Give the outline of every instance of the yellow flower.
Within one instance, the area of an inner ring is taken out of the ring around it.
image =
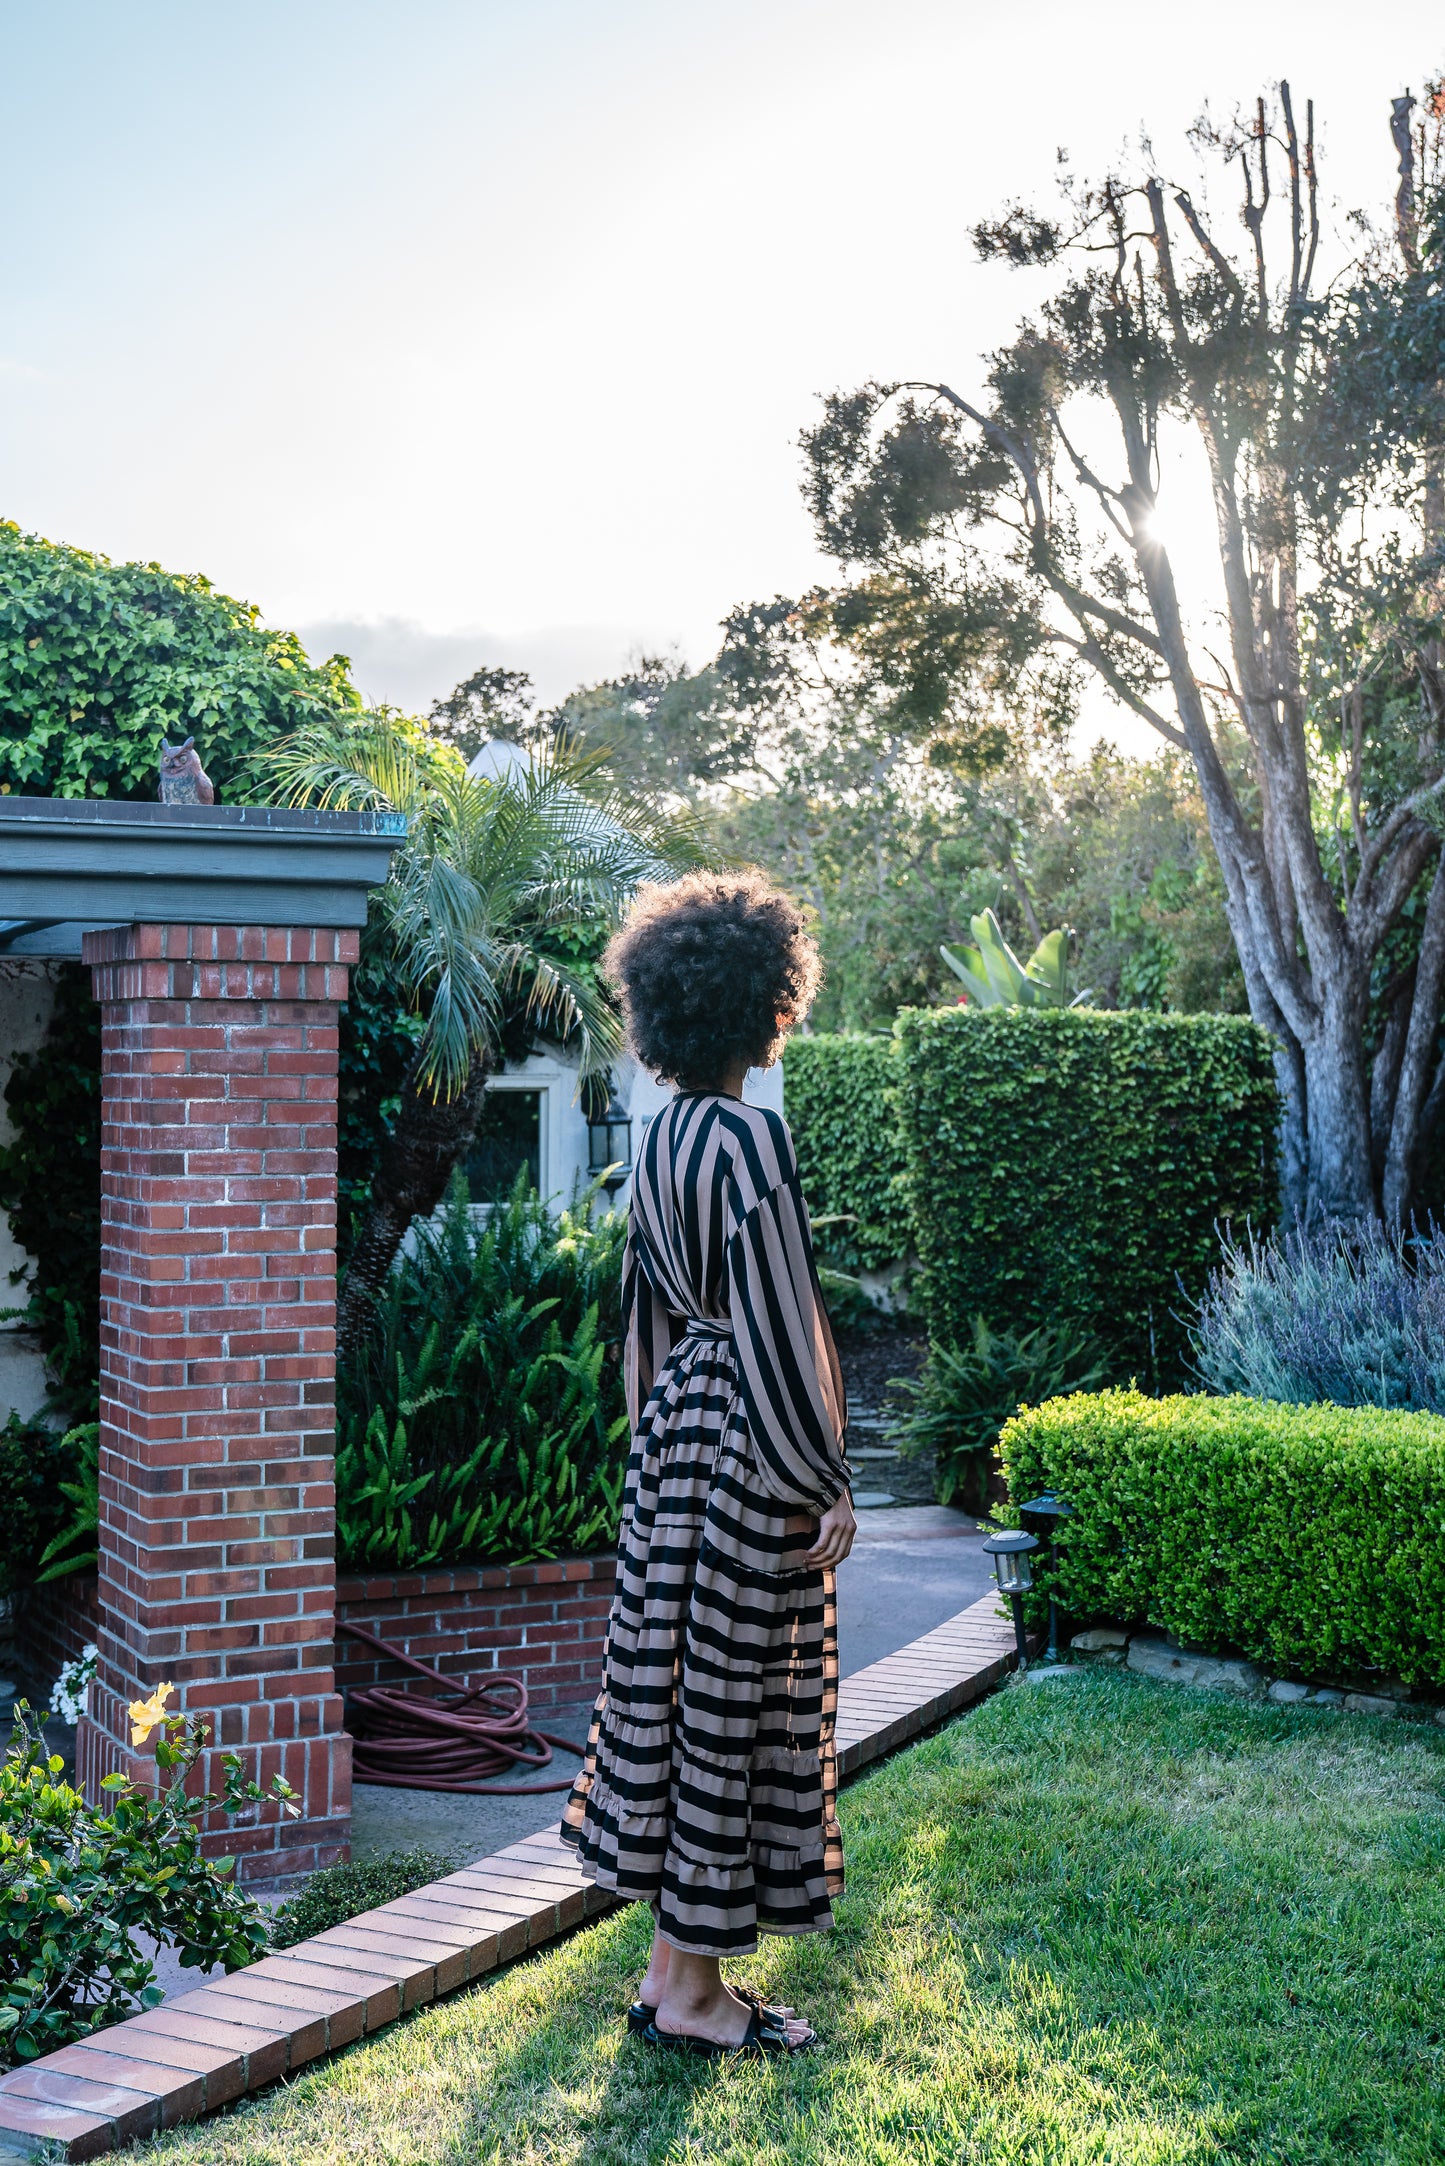
[[[166,1720],[164,1702],[175,1688],[171,1682],[160,1684],[150,1698],[131,1703],[129,1709],[132,1726],[132,1744],[137,1747],[146,1741],[154,1729]]]

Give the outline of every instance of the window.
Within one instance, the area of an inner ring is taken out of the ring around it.
[[[465,1162],[465,1174],[473,1204],[491,1204],[509,1195],[520,1171],[525,1167],[534,1186],[541,1188],[542,1091],[494,1087],[487,1092],[482,1114],[471,1149]]]

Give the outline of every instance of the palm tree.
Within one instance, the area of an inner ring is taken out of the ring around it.
[[[426,1018],[337,1300],[338,1359],[355,1352],[412,1220],[435,1209],[477,1126],[508,997],[523,991],[534,1023],[576,1040],[584,1076],[602,1071],[621,1046],[619,1017],[595,986],[544,949],[546,931],[565,922],[614,919],[640,879],[668,877],[707,860],[702,830],[691,814],[672,815],[617,788],[606,776],[607,751],[584,753],[566,740],[494,777],[470,777],[457,753],[407,718],[386,711],[354,717],[323,716],[265,755],[270,797],[285,803],[401,812],[409,829],[381,895],[398,981]]]

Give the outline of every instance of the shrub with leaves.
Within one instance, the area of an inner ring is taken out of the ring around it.
[[[786,1055],[785,1100],[801,1178],[820,1252],[843,1270],[885,1269],[909,1257],[915,1243],[903,1181],[905,1158],[894,1096],[900,1067],[895,1039],[886,1035],[816,1033],[793,1038]]]
[[[1253,1659],[1316,1676],[1378,1672],[1438,1687],[1445,1684],[1445,1539],[1445,1421],[1433,1414],[1374,1407],[1301,1406],[1199,1394],[1155,1400],[1133,1390],[1074,1395],[1021,1411],[1002,1432],[1000,1449],[1014,1502],[1053,1489],[1073,1506],[1059,1543],[1056,1597],[1071,1618],[1150,1622],[1186,1644],[1240,1650]],[[1035,1558],[1035,1579],[1043,1594],[1050,1588],[1050,1567]]]
[[[1365,1226],[1302,1228],[1272,1239],[1224,1240],[1221,1267],[1211,1276],[1200,1302],[1192,1337],[1197,1371],[1211,1391],[1300,1404],[1397,1407],[1445,1413],[1445,1234],[1403,1238]]]
[[[343,1568],[408,1570],[449,1561],[525,1561],[603,1546],[615,1537],[625,1473],[627,1429],[620,1360],[620,1279],[624,1221],[586,1198],[554,1220],[523,1174],[509,1200],[479,1217],[458,1174],[436,1219],[419,1222],[376,1307],[372,1331],[339,1382],[337,1480],[338,1556]]]
[[[0,1594],[9,1594],[30,1585],[36,1575],[38,1559],[74,1512],[64,1493],[68,1481],[78,1472],[74,1438],[61,1438],[41,1423],[24,1422],[12,1411],[0,1432],[0,1497],[5,1505],[0,1525]]]
[[[978,1511],[987,1504],[989,1472],[1002,1428],[1022,1406],[1037,1405],[1064,1392],[1094,1390],[1105,1380],[1097,1349],[1087,1337],[1068,1324],[1045,1325],[1021,1332],[995,1331],[981,1315],[975,1319],[971,1339],[961,1346],[933,1345],[920,1379],[893,1379],[889,1389],[906,1408],[893,1422],[889,1434],[906,1456],[931,1452],[936,1456],[939,1502]]]
[[[820,1287],[831,1326],[838,1333],[870,1332],[883,1328],[892,1320],[889,1313],[871,1298],[858,1277],[820,1263],[818,1270]]]
[[[302,1889],[278,1909],[272,1921],[272,1945],[281,1950],[345,1922],[370,1909],[398,1899],[455,1871],[456,1860],[418,1846],[361,1862],[349,1862],[321,1869],[309,1878]]]
[[[934,1340],[963,1345],[979,1312],[1021,1330],[1068,1321],[1100,1342],[1116,1375],[1136,1375],[1153,1389],[1178,1384],[1188,1372],[1188,1335],[1179,1312],[1199,1294],[1218,1257],[1218,1225],[1267,1224],[1273,1216],[1280,1107],[1268,1033],[1241,1018],[1000,1007],[905,1011],[898,1023],[897,1105],[921,1272],[921,1296]]]
[[[105,1777],[106,1809],[91,1807],[65,1778],[62,1758],[49,1754],[21,1702],[0,1774],[0,2067],[46,2054],[160,2000],[152,1964],[135,1943],[139,1933],[177,1950],[182,1966],[240,1968],[266,1953],[270,1940],[266,1915],[231,1879],[232,1861],[207,1859],[201,1853],[200,1824],[216,1808],[233,1814],[273,1802],[294,1813],[289,1786],[277,1777],[268,1790],[242,1780],[240,1760],[224,1755],[225,1794],[188,1796],[184,1787],[209,1735],[204,1724],[164,1714],[169,1685],[131,1709],[136,1742],[157,1730],[156,1761],[166,1786],[150,1796],[118,1774]]]

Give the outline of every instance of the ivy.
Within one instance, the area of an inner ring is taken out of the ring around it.
[[[22,1291],[0,1289],[0,1305],[23,1303],[58,1386],[59,1398],[74,1420],[94,1417],[99,1359],[100,1159],[100,1012],[92,996],[88,969],[67,963],[57,973],[53,1013],[40,1048],[16,1057],[4,1097],[14,1135],[0,1150],[0,1211],[8,1215],[13,1237],[36,1263],[27,1301]]]
[[[104,556],[54,544],[0,521],[0,791],[56,797],[156,798],[160,741],[193,735],[219,798],[243,794],[255,754],[320,711],[361,708],[342,656],[314,666],[293,634],[265,629],[256,606],[225,596],[199,575],[173,574],[154,564],[114,564]]]
[[[0,1432],[0,1494],[4,1499],[4,1514],[0,1526],[0,1597],[12,1594],[32,1583],[42,1553],[61,1531],[71,1512],[64,1486],[78,1471],[73,1444],[42,1424],[24,1422],[13,1410]]]

